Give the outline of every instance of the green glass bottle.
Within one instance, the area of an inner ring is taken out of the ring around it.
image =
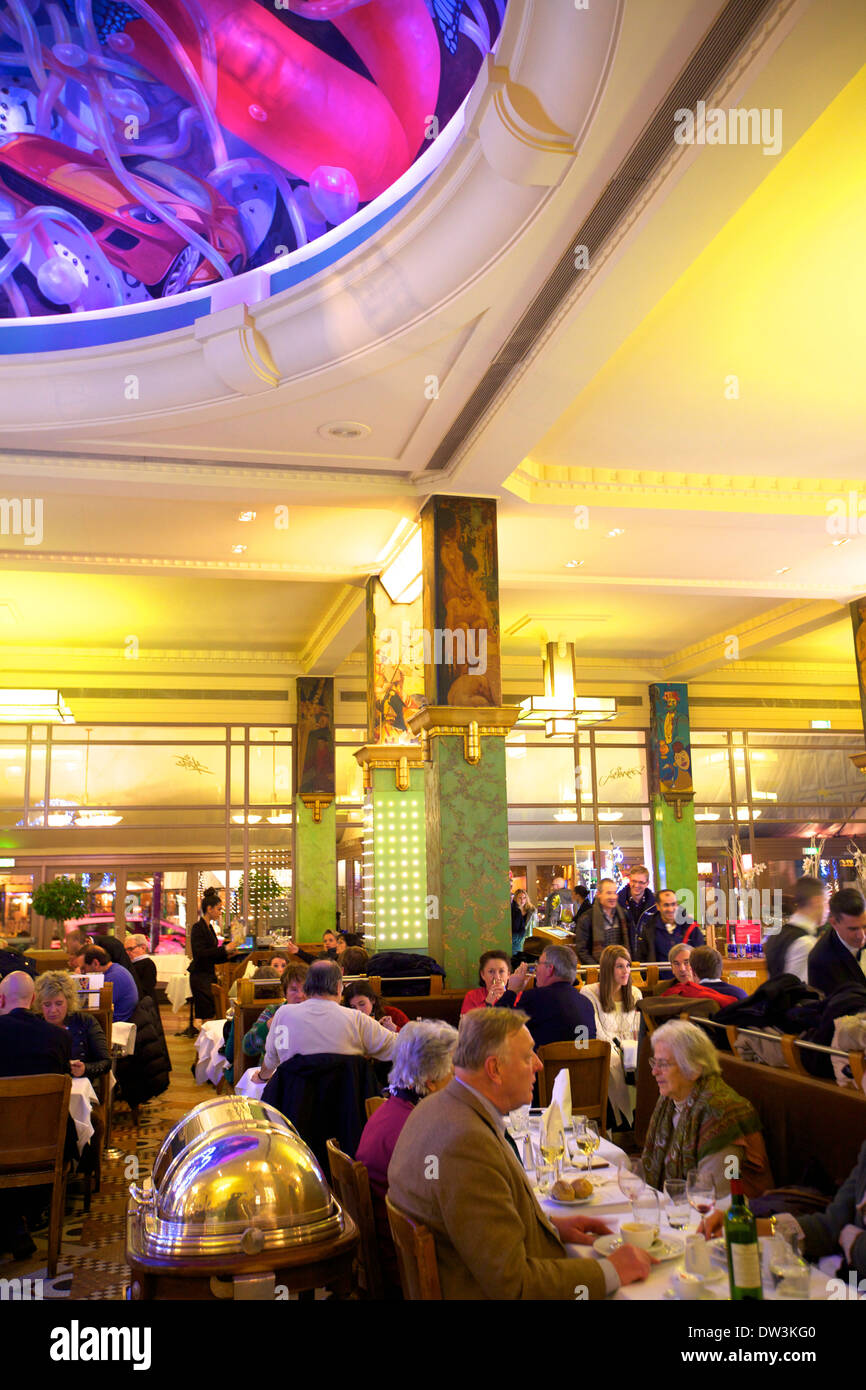
[[[724,1221],[730,1289],[730,1296],[733,1301],[763,1299],[760,1250],[755,1219],[746,1201],[740,1179],[731,1179],[731,1204]]]

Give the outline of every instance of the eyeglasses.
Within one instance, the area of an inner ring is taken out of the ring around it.
[[[653,1071],[665,1071],[676,1065],[674,1062],[662,1061],[652,1058],[649,1063],[650,1069]]]

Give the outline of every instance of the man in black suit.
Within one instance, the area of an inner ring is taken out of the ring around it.
[[[556,1042],[574,1042],[577,1036],[576,1028],[585,1027],[585,1038],[596,1038],[595,1014],[592,1005],[574,986],[577,970],[577,957],[569,946],[548,945],[537,962],[535,989],[525,990],[528,968],[525,962],[509,977],[508,987],[496,1006],[514,1008],[520,993],[519,1009],[528,1015],[528,1028],[537,1047]]]
[[[831,896],[829,906],[829,928],[816,942],[808,956],[808,983],[827,996],[842,983],[864,983],[866,958],[866,902],[858,889],[849,887],[840,890]]]
[[[30,1009],[34,995],[34,981],[24,971],[15,971],[4,977],[0,983],[0,1078],[49,1074],[69,1075],[71,1052],[69,1036],[65,1029],[49,1023]],[[34,1214],[44,1197],[45,1188],[0,1191],[0,1250],[10,1250],[17,1261],[28,1258],[36,1248],[26,1229],[26,1216]]]
[[[157,973],[154,961],[149,958],[147,938],[142,934],[132,934],[126,936],[124,944],[130,961],[130,970],[138,985],[139,993],[142,998],[146,995],[151,998],[158,1010],[157,987]]]
[[[741,1002],[748,998],[747,990],[722,980],[722,956],[712,948],[707,946],[700,946],[693,950],[689,961],[695,981],[699,985],[705,986],[717,994],[726,995]]]

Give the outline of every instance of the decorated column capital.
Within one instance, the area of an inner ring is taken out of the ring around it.
[[[403,791],[409,789],[409,768],[422,766],[423,760],[423,747],[419,744],[368,744],[355,751],[354,757],[364,771],[364,791],[370,790],[372,783],[372,774],[374,769],[394,770],[396,789]]]
[[[430,741],[437,737],[461,737],[464,742],[464,760],[472,766],[481,760],[481,740],[483,736],[506,737],[516,722],[519,714],[518,706],[486,706],[470,707],[429,705],[411,718],[409,722],[412,733],[420,735],[425,756],[429,758]]]

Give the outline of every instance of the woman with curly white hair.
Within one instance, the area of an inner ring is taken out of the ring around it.
[[[388,1186],[387,1171],[396,1142],[413,1109],[427,1095],[443,1089],[453,1078],[453,1056],[458,1037],[457,1030],[443,1020],[428,1019],[407,1023],[398,1034],[388,1084],[389,1098],[375,1110],[364,1128],[355,1159],[364,1164],[368,1172],[379,1243],[386,1296],[400,1298],[399,1279],[385,1204]]]

